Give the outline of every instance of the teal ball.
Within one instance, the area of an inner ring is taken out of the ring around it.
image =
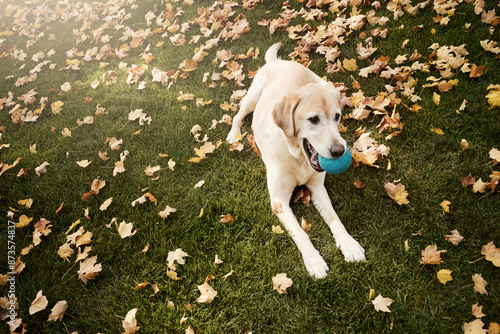
[[[343,156],[336,158],[332,159],[328,159],[320,155],[319,154],[318,160],[320,167],[326,172],[332,174],[339,174],[344,172],[348,169],[350,165],[352,160],[352,156],[350,150],[346,146],[346,150]]]

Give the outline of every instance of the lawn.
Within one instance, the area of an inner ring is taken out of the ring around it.
[[[38,333],[487,333],[500,333],[500,227],[500,55],[499,41],[500,7],[493,1],[310,1],[152,1],[117,0],[107,1],[0,1],[0,304],[3,310],[1,333]],[[328,277],[319,281],[309,276],[291,237],[279,231],[280,221],[272,213],[267,190],[265,167],[251,145],[251,117],[244,124],[245,137],[234,147],[225,142],[232,117],[258,69],[264,65],[264,52],[275,42],[281,42],[280,58],[300,62],[338,87],[345,102],[341,130],[355,156],[352,166],[343,174],[326,176],[326,185],[335,208],[348,231],[365,247],[367,262],[346,263],[329,230],[304,194],[291,203],[296,216],[311,225],[308,234],[330,268]],[[280,291],[273,281],[280,273],[292,280]]]

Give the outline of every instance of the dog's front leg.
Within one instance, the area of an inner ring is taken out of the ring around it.
[[[337,247],[342,251],[346,261],[352,262],[365,261],[365,252],[361,245],[349,234],[340,220],[333,207],[327,192],[323,184],[323,179],[321,182],[317,182],[307,185],[311,191],[311,200],[318,210],[323,218],[330,228],[334,238],[335,238]]]
[[[268,185],[270,194],[273,213],[276,214],[295,243],[302,255],[305,266],[311,276],[318,279],[326,277],[329,269],[326,263],[318,251],[316,250],[307,234],[300,226],[289,204],[294,187],[292,182],[287,182],[286,177],[276,175],[273,178],[273,173],[268,170]]]

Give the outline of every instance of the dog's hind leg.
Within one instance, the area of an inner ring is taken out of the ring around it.
[[[226,139],[227,142],[232,144],[238,140],[241,133],[241,126],[244,119],[247,115],[253,112],[258,102],[261,95],[263,89],[267,81],[267,75],[261,70],[255,77],[247,93],[243,98],[240,103],[240,108],[238,112],[234,117],[232,121],[232,126],[230,131]]]

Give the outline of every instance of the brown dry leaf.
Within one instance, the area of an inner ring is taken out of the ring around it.
[[[444,135],[444,133],[441,129],[437,128],[433,128],[430,130],[436,134],[440,135]]]
[[[445,235],[444,238],[449,242],[455,245],[457,245],[464,239],[459,233],[457,229],[451,231],[452,234],[450,235]]]
[[[132,334],[137,332],[140,328],[140,326],[137,326],[137,321],[135,317],[138,309],[134,308],[129,311],[128,312],[123,321],[122,319],[122,325],[125,331],[123,334]]]
[[[144,282],[142,283],[141,283],[135,286],[135,289],[138,290],[142,289],[151,284],[148,282]]]
[[[488,293],[486,289],[486,287],[488,284],[488,282],[482,278],[483,277],[479,274],[474,274],[472,277],[472,278],[474,282],[474,291],[479,292],[477,293],[488,295]]]
[[[42,290],[39,290],[37,294],[35,299],[30,306],[29,311],[30,315],[34,314],[45,309],[46,308],[48,304],[48,300],[43,294]]]
[[[400,205],[405,204],[405,205],[409,204],[409,200],[407,198],[408,194],[403,184],[399,183],[397,185],[393,183],[385,183],[384,187],[387,193],[394,201]]]
[[[301,219],[301,227],[306,233],[310,233],[309,232],[312,226],[312,222],[311,224],[308,224],[304,218],[303,216]]]
[[[74,251],[71,247],[69,243],[66,243],[61,246],[60,247],[58,251],[58,255],[65,260],[69,261],[69,257],[74,253]]]
[[[380,293],[372,302],[372,303],[374,306],[376,311],[389,312],[391,312],[389,308],[387,307],[389,306],[395,301],[390,298],[386,297],[382,297],[382,296]]]
[[[437,245],[428,245],[422,252],[422,258],[420,262],[425,265],[429,264],[431,265],[435,265],[439,264],[443,262],[441,258],[441,253],[446,252],[448,251],[444,250],[437,250]]]
[[[92,233],[93,232],[88,231],[86,232],[81,234],[76,237],[75,242],[76,247],[80,247],[80,246],[89,244],[91,243]],[[82,226],[80,230],[84,230]]]
[[[361,180],[357,179],[358,180],[354,181],[354,185],[357,189],[361,189],[366,187],[365,186],[363,182]]]
[[[492,241],[482,247],[481,254],[485,256],[485,259],[493,263],[495,267],[500,267],[500,248],[498,248],[494,245],[493,241]]]
[[[286,289],[292,286],[293,282],[292,279],[288,278],[286,274],[285,273],[281,273],[279,274],[278,274],[272,278],[273,284],[273,288],[278,291],[279,294],[286,294]]]
[[[234,219],[231,214],[226,214],[228,215],[222,215],[221,218],[220,222],[225,223],[229,223],[230,226],[232,226],[234,222]]]
[[[198,288],[201,294],[201,296],[196,299],[196,302],[201,303],[211,303],[213,300],[217,295],[217,291],[212,288],[208,283],[204,283],[204,284],[198,286]]]
[[[63,317],[68,306],[66,299],[61,301],[58,301],[54,307],[52,308],[51,313],[48,318],[48,321],[55,321],[59,320],[61,321]]]
[[[78,271],[79,279],[80,279],[86,284],[88,279],[95,279],[95,278],[102,269],[102,265],[100,263],[96,263],[97,259],[97,256],[93,256],[84,260],[84,261],[80,263],[80,268]]]

